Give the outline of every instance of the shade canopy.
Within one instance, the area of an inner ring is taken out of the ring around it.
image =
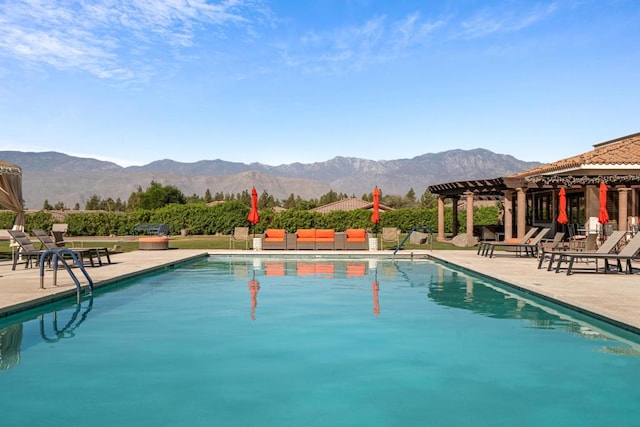
[[[24,229],[25,220],[24,216],[22,192],[22,171],[19,166],[0,160],[0,205],[17,213],[13,228]]]
[[[564,188],[561,188],[559,192],[559,213],[557,219],[557,223],[560,224],[566,224],[568,223],[568,219],[566,209],[567,202],[566,201],[566,192]]]

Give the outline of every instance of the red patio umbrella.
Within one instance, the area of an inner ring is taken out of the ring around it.
[[[371,221],[376,224],[379,224],[380,222],[379,204],[380,200],[380,191],[377,186],[376,186],[373,191],[372,196],[373,194],[373,212],[371,216]]]
[[[248,221],[253,225],[257,224],[260,220],[258,209],[258,199],[257,190],[253,186],[251,194],[251,209],[248,215]],[[255,226],[254,228],[254,235],[255,233]]]
[[[559,192],[559,213],[557,219],[557,223],[560,224],[566,224],[568,223],[568,219],[566,211],[566,193],[564,188],[561,188]]]
[[[598,222],[603,225],[609,223],[609,217],[608,212],[606,207],[607,191],[607,187],[605,183],[601,181],[600,188],[600,193],[599,197],[600,207],[598,218]]]

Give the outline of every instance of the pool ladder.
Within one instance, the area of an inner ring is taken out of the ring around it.
[[[430,245],[430,249],[433,250],[433,234],[434,230],[428,226],[420,226],[416,227],[413,227],[398,246],[394,249],[393,256],[402,248],[406,241],[410,238],[411,234],[415,231],[419,231],[424,232],[430,234],[427,238]]]
[[[53,265],[53,283],[55,287],[57,284],[57,275],[58,261],[62,264],[76,285],[77,297],[79,302],[82,290],[82,288],[78,279],[65,259],[64,255],[69,255],[73,260],[76,265],[84,275],[88,282],[89,290],[89,294],[92,294],[93,290],[93,282],[86,270],[82,262],[74,252],[67,248],[61,248],[57,249],[48,249],[41,254],[39,263],[40,269],[40,288],[44,290],[44,268],[45,260],[52,255],[51,261]]]

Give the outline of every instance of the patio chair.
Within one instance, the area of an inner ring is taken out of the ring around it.
[[[248,250],[249,232],[249,227],[235,227],[233,232],[230,237],[229,249],[235,249],[235,243],[245,241],[245,250]]]
[[[587,236],[588,247],[581,250],[574,251],[574,250],[562,252],[550,253],[550,257],[548,269],[549,271],[553,269],[553,264],[557,257],[557,263],[555,269],[558,273],[562,268],[562,262],[569,262],[573,255],[593,255],[597,256],[611,254],[624,238],[626,233],[623,231],[618,231],[614,233],[596,249],[595,247],[598,237],[596,234],[591,234]],[[581,258],[587,262],[592,258],[589,257]],[[596,269],[598,268],[596,263]]]
[[[539,247],[540,243],[542,240],[550,230],[550,227],[546,227],[541,230],[533,237],[525,243],[516,243],[504,242],[493,244],[490,247],[488,251],[489,258],[492,258],[494,253],[495,247],[500,246],[506,249],[510,249],[515,251],[516,256],[521,256],[524,250],[525,256],[529,256],[534,257],[538,255]]]
[[[556,248],[548,249],[543,248],[539,258],[538,269],[542,268],[543,263],[548,260],[549,262],[547,267],[548,271],[552,271],[554,260],[558,257],[568,254],[578,252],[596,252],[597,235],[591,234],[586,237],[581,247],[576,250],[569,241],[569,246],[561,246]],[[602,251],[610,252],[613,249],[614,243],[611,248],[601,247]]]
[[[384,250],[384,244],[390,242],[395,244],[394,249],[398,248],[400,241],[400,229],[393,227],[383,227],[382,232],[380,236],[380,250]]]
[[[69,248],[79,259],[84,260],[84,258],[88,258],[91,266],[95,266],[94,257],[96,257],[98,261],[98,265],[102,265],[101,253],[107,257],[108,263],[111,263],[107,247],[84,247],[82,248]],[[33,229],[32,233],[41,243],[46,249],[59,249],[60,247],[44,230],[38,229]],[[64,241],[62,246],[64,248]]]
[[[37,249],[33,244],[25,232],[18,230],[7,230],[12,239],[18,244],[19,248],[18,254],[13,254],[12,270],[15,270],[19,257],[26,258],[25,263],[25,269],[31,266],[33,259],[39,260],[40,258],[46,251]]]
[[[506,243],[511,243],[507,241],[481,241],[479,245],[477,253],[478,255],[487,256],[489,249],[493,247],[493,245],[498,245]],[[533,227],[528,230],[526,234],[520,239],[516,240],[514,243],[522,244],[526,244],[529,240],[535,234],[539,231],[539,227]]]
[[[616,261],[616,272],[622,272],[622,261],[625,261],[625,273],[629,274],[633,273],[632,261],[636,256],[640,250],[640,234],[636,234],[624,247],[618,254],[608,253],[578,253],[568,256],[567,275],[573,274],[574,271],[590,271],[592,270],[583,268],[578,270],[574,269],[573,265],[575,261],[580,259],[585,260],[595,260],[595,267],[592,271],[598,273],[598,260],[604,260],[604,265],[603,272],[606,274],[610,269],[610,261]],[[618,242],[626,236],[626,231],[614,231],[606,241],[613,240],[616,233],[622,233],[622,237],[616,241]]]
[[[51,234],[52,234],[54,240],[58,247],[64,247],[66,244],[64,237],[68,230],[68,224],[64,223],[52,224],[52,230]]]
[[[489,248],[493,245],[498,245],[505,242],[497,240],[488,240],[479,242],[477,254],[484,256],[487,254]],[[536,227],[531,227],[527,232],[522,238],[517,240],[518,243],[525,243],[540,229]]]

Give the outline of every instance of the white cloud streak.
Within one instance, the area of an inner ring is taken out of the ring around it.
[[[258,16],[268,16],[268,11],[259,0],[219,0],[215,3],[205,0],[106,0],[95,2],[87,2],[80,0],[0,0],[0,55],[32,64],[45,64],[60,70],[79,69],[101,78],[123,80],[142,78],[149,72],[149,67],[136,67],[136,63],[145,62],[136,57],[149,52],[153,46],[163,45],[176,50],[192,46],[199,30],[215,28],[222,34],[223,28],[232,25],[244,28],[249,32]]]
[[[539,5],[527,10],[520,10],[505,8],[499,8],[483,9],[477,12],[472,16],[462,22],[460,28],[455,34],[454,38],[465,39],[473,39],[485,37],[493,34],[514,32],[522,30],[531,26],[549,17],[557,10],[557,5],[554,3],[549,4]]]
[[[427,43],[433,33],[439,29],[445,24],[445,20],[424,21],[418,12],[401,19],[389,22],[388,16],[379,16],[372,18],[358,26],[352,26],[336,29],[323,33],[311,32],[301,37],[298,45],[288,46],[282,50],[282,55],[287,65],[301,68],[310,73],[337,73],[362,69],[366,65],[389,61],[406,54],[407,49]]]

